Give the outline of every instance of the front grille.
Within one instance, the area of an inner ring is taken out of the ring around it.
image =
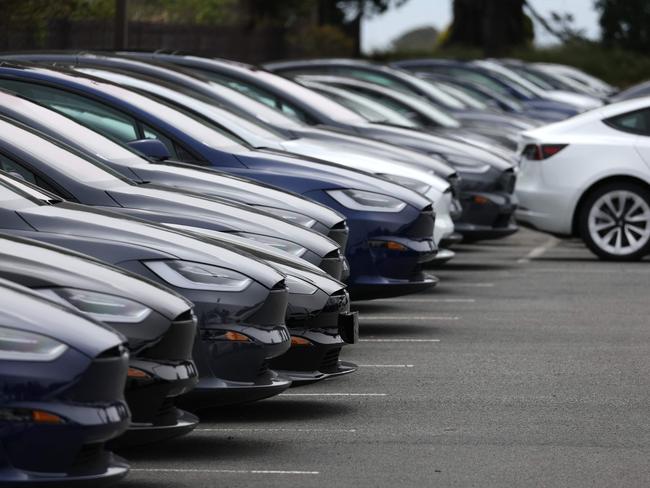
[[[265,375],[269,372],[269,363],[266,361],[264,361],[260,366],[258,370],[257,376],[259,377]]]
[[[345,249],[349,235],[349,229],[345,221],[341,221],[330,228],[329,232],[326,237],[328,237],[336,242],[341,248],[341,249]]]
[[[174,403],[174,399],[169,397],[164,399],[162,403],[158,409],[155,414],[154,421],[154,425],[174,425],[177,420],[177,411],[176,407]]]
[[[319,370],[325,373],[331,372],[335,372],[338,366],[339,357],[341,349],[341,347],[329,350],[323,357]]]
[[[453,197],[458,198],[460,194],[460,177],[456,173],[450,176],[449,175],[448,181],[450,185]]]
[[[344,270],[343,257],[339,249],[337,249],[325,255],[318,267],[336,279],[340,280],[344,274]]]
[[[195,338],[197,327],[197,320],[195,316],[192,312],[187,312],[182,314],[173,321],[168,329],[163,335],[158,342],[151,347],[138,351],[137,357],[146,358],[157,360],[189,360],[192,356],[192,350]]]
[[[93,443],[83,445],[75,457],[69,471],[74,472],[82,472],[86,470],[89,470],[103,463],[106,453],[104,447],[104,443]]]
[[[514,173],[514,169],[510,168],[512,169],[505,170],[499,178],[498,187],[499,190],[512,194],[514,191],[516,179],[516,175]]]

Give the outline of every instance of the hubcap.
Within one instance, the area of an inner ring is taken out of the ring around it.
[[[634,253],[644,247],[650,238],[650,207],[646,201],[637,194],[629,191],[619,190],[604,194],[595,202],[590,211],[588,218],[588,229],[592,240],[603,250],[614,255],[626,255]]]

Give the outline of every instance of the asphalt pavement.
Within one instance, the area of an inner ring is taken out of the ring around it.
[[[533,487],[650,487],[650,263],[609,263],[597,261],[578,241],[560,241],[541,233],[524,230],[505,240],[457,246],[458,257],[433,273],[441,278],[439,286],[426,293],[388,300],[355,303],[361,314],[361,343],[348,348],[342,358],[361,365],[356,374],[294,389],[275,398],[248,405],[202,413],[199,429],[184,438],[120,452],[132,462],[132,471],[120,488],[208,487]]]

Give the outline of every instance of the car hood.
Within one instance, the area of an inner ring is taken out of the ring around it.
[[[283,275],[261,261],[244,255],[213,240],[204,239],[136,219],[125,218],[115,213],[103,211],[76,204],[66,202],[54,206],[48,205],[32,207],[17,211],[18,215],[36,231],[32,235],[38,239],[39,232],[86,239],[90,240],[97,251],[95,255],[102,253],[102,242],[107,246],[107,257],[101,257],[113,264],[136,260],[167,259],[177,259],[213,265],[235,270],[271,289],[283,280]],[[115,257],[115,243],[120,247],[121,255]]]
[[[372,139],[335,131],[312,127],[293,131],[297,136],[310,140],[323,141],[333,145],[340,150],[350,150],[387,160],[410,164],[420,167],[424,166],[430,168],[444,180],[456,175],[456,170],[442,161],[416,151]]]
[[[346,287],[346,285],[330,276],[319,268],[293,255],[264,244],[234,235],[209,231],[198,235],[207,236],[229,244],[234,248],[244,253],[249,254],[268,263],[273,267],[279,269],[282,273],[296,276],[305,280],[316,286],[328,294],[332,294]],[[192,229],[188,232],[196,233]]]
[[[456,155],[474,158],[495,168],[500,170],[504,170],[512,167],[511,163],[481,148],[469,144],[428,133],[420,133],[407,129],[385,126],[378,124],[367,124],[356,128],[361,133],[366,134],[372,137],[377,137],[388,142],[398,144],[402,144],[412,149],[428,154]]]
[[[339,248],[338,244],[326,237],[306,228],[276,217],[267,212],[232,202],[216,198],[210,198],[164,187],[125,185],[108,191],[109,195],[124,208],[143,210],[142,218],[160,223],[168,223],[170,218],[174,222],[217,230],[253,233],[289,240],[313,252],[321,257]]]
[[[560,90],[549,90],[544,93],[546,97],[552,100],[569,104],[574,106],[581,110],[588,110],[602,106],[603,102],[597,98],[572,92]]]
[[[430,201],[418,193],[384,179],[357,169],[353,170],[337,164],[306,156],[295,156],[288,153],[273,151],[269,149],[237,154],[237,158],[247,167],[254,162],[248,162],[249,158],[254,159],[267,166],[269,172],[277,175],[285,171],[292,175],[303,175],[307,179],[312,179],[312,187],[304,190],[305,193],[309,191],[349,188],[385,194],[399,198],[408,204],[420,210],[430,205]],[[279,167],[277,163],[284,165],[286,169]]]
[[[301,213],[314,219],[329,227],[341,223],[345,218],[337,212],[303,197],[265,184],[232,175],[222,173],[215,170],[198,168],[181,163],[168,162],[157,164],[140,164],[129,168],[143,180],[164,186],[170,186],[182,190],[204,195],[213,195],[243,202],[249,205],[281,208]]]
[[[60,247],[45,244],[38,241],[0,234],[0,273],[9,280],[13,274],[26,277],[26,281],[20,281],[31,288],[63,287],[95,291],[101,293],[128,298],[155,310],[171,321],[192,307],[191,303],[171,290],[166,289],[154,282],[109,265],[89,256]]]
[[[46,336],[58,341],[92,358],[106,351],[124,344],[124,338],[101,323],[93,320],[72,308],[50,300],[26,288],[6,280],[0,280],[0,293],[3,297],[3,305],[0,309],[0,323],[6,327]]]
[[[339,148],[330,143],[320,141],[313,139],[301,139],[285,141],[282,146],[289,152],[333,162],[349,168],[362,170],[369,173],[383,175],[383,174],[408,177],[425,183],[442,194],[450,185],[440,177],[413,164],[395,162],[360,152],[356,152],[345,147]]]

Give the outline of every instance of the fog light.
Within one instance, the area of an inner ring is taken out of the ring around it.
[[[38,410],[34,410],[32,413],[32,418],[34,422],[38,423],[57,424],[64,423],[64,420],[60,417],[58,415],[43,411]]]
[[[60,424],[66,422],[63,418],[55,414],[39,410],[19,409],[0,409],[0,421],[11,422],[31,422],[49,424]]]
[[[138,369],[129,367],[128,369],[127,376],[128,378],[141,379],[146,379],[152,377],[147,373]]]
[[[404,245],[394,241],[369,241],[370,247],[379,248],[383,248],[388,249],[394,251],[406,251],[409,249]]]
[[[251,338],[241,333],[232,331],[228,331],[209,329],[202,329],[200,332],[202,340],[211,341],[220,341],[245,342],[250,342]]]
[[[304,338],[296,336],[291,336],[291,345],[294,346],[310,346],[314,344],[310,341]]]
[[[489,199],[485,197],[476,195],[478,196],[474,196],[473,199],[474,203],[476,203],[482,205],[489,203]]]
[[[224,338],[230,341],[240,342],[244,342],[251,341],[249,337],[243,334],[237,332],[231,331],[229,331],[224,334]]]

